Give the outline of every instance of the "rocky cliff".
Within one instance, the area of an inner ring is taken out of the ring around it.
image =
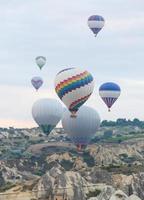
[[[144,199],[143,189],[144,187],[143,182],[144,184],[144,173],[129,175],[131,176],[125,176],[120,174],[108,176],[110,181],[107,185],[105,180],[107,175],[103,175],[103,171],[99,171],[99,176],[102,177],[101,181],[99,180],[100,183],[96,182],[95,184],[91,182],[92,178],[99,177],[93,174],[89,174],[90,179],[89,180],[84,177],[82,177],[80,173],[72,171],[65,171],[61,165],[57,164],[43,175],[43,176],[32,181],[26,182],[18,185],[0,195],[0,200],[23,200],[45,199],[57,197],[65,198],[71,200],[81,199],[85,200],[87,199],[94,200],[133,200]]]

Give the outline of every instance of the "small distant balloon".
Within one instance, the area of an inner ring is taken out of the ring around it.
[[[104,18],[101,16],[97,15],[93,15],[89,17],[88,20],[88,25],[91,30],[94,34],[96,37],[97,35],[101,30],[104,26],[105,22]]]
[[[56,99],[52,99],[45,98],[37,100],[33,105],[32,110],[32,115],[35,121],[46,135],[49,135],[50,133],[56,126],[61,119],[63,114],[64,109],[63,108],[61,104]]]
[[[110,109],[115,102],[117,100],[121,93],[121,90],[119,85],[115,83],[111,82],[107,82],[107,83],[102,84],[99,89],[99,94],[102,99],[107,106],[109,111],[110,111]]]
[[[31,82],[34,88],[37,90],[41,87],[43,83],[43,79],[40,77],[33,77],[31,80]]]
[[[72,114],[71,113],[71,117],[76,117],[76,113],[79,109],[88,99],[91,95],[94,89],[94,79],[90,72],[89,72],[86,70],[81,69],[77,68],[67,68],[65,69],[64,69],[57,74],[55,80],[55,90],[57,94],[62,101],[67,107]]]
[[[77,114],[77,118],[71,118],[70,113],[68,110],[64,112],[64,114],[62,120],[62,125],[65,131],[73,142],[77,147],[78,150],[82,150],[80,149],[84,146],[85,148],[94,136],[100,125],[100,117],[96,110],[87,106],[82,106],[79,110]]]
[[[46,58],[43,56],[39,56],[37,57],[36,57],[35,61],[36,59],[36,63],[41,70],[46,63]]]

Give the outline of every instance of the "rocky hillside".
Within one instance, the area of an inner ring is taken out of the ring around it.
[[[40,132],[39,134],[37,129],[32,129],[32,132],[28,130],[18,130],[10,129],[8,134],[6,134],[6,130],[2,130],[2,135],[0,153],[0,200],[38,200],[53,199],[62,200],[60,199],[74,200],[78,199],[89,200],[144,200],[144,149],[144,138],[131,138],[131,134],[129,135],[130,139],[127,140],[127,135],[125,141],[118,143],[110,142],[118,136],[113,136],[112,140],[105,142],[101,142],[90,144],[83,153],[78,152],[73,144],[68,141],[64,134],[55,133],[51,135],[50,141]]]
[[[53,167],[42,176],[32,181],[25,181],[25,182],[15,186],[9,190],[0,195],[0,200],[6,200],[11,199],[20,200],[25,198],[25,200],[40,199],[57,198],[63,197],[70,200],[81,199],[89,199],[93,200],[94,196],[98,200],[126,200],[130,199],[132,200],[139,199],[144,200],[144,194],[143,190],[144,186],[144,173],[134,174],[128,176],[120,174],[114,174],[109,175],[109,173],[105,171],[97,171],[94,167],[91,172],[92,173],[88,173],[89,177],[88,176],[84,177],[79,172],[71,171],[66,171],[60,164],[55,164],[55,166]],[[102,180],[97,181],[98,177]]]

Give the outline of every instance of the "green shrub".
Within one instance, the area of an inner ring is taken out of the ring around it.
[[[87,194],[87,198],[96,197],[101,193],[101,190],[97,189],[93,190],[95,191],[91,191]]]
[[[93,157],[88,153],[90,152],[84,152],[83,154],[83,158],[84,162],[86,162],[88,166],[88,167],[92,167],[95,166],[95,161]]]
[[[0,188],[0,192],[4,192],[10,189],[16,185],[10,182],[6,182],[8,183],[4,183],[6,184],[1,187]]]
[[[67,160],[62,160],[60,163],[63,168],[68,171],[71,170],[72,166],[73,168],[73,163],[71,161]]]
[[[40,170],[36,170],[34,173],[35,175],[42,176],[44,173]]]

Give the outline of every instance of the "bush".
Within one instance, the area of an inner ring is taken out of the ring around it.
[[[121,156],[119,157],[128,158],[128,155],[125,153],[119,155]]]
[[[104,139],[111,138],[113,134],[113,131],[112,130],[108,130],[104,132]]]
[[[40,170],[36,170],[34,173],[35,175],[42,176],[44,173]]]
[[[88,153],[90,152],[84,152],[83,154],[83,158],[84,162],[86,162],[88,166],[88,167],[92,167],[95,166],[95,161],[93,157]]]
[[[60,163],[63,168],[67,171],[71,170],[73,166],[73,163],[71,161],[67,160],[62,160]]]
[[[0,192],[4,192],[10,189],[16,185],[10,182],[6,182],[8,183],[4,183],[6,184],[1,187],[0,188]]]
[[[112,172],[114,169],[118,169],[122,166],[119,165],[116,165],[110,164],[109,166],[105,166],[101,168],[104,169],[108,171],[108,172]]]
[[[91,191],[87,194],[87,198],[96,197],[101,193],[101,190],[97,189],[93,190],[95,191]]]

